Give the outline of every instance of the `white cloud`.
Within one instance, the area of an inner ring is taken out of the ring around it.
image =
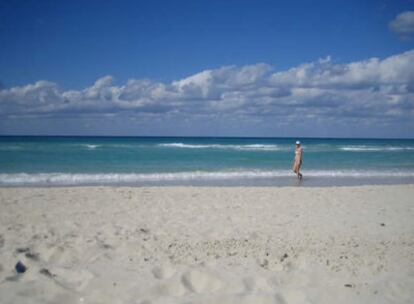
[[[407,12],[403,12],[396,16],[396,18],[389,23],[389,26],[392,31],[398,34],[403,38],[407,38],[414,33],[414,11],[405,11]]]
[[[330,87],[338,89],[342,88],[347,89],[359,89],[376,86],[390,84],[390,85],[405,84],[414,80],[413,60],[414,56],[414,50],[401,54],[389,57],[383,60],[376,58],[345,64],[333,64],[330,58],[298,66],[287,71],[273,74],[271,80],[274,85],[284,85],[296,87]]]
[[[276,117],[280,124],[297,119],[302,119],[348,121],[373,121],[408,120],[414,118],[414,50],[383,59],[374,58],[345,64],[337,64],[329,57],[297,66],[286,71],[273,71],[269,65],[259,64],[239,67],[235,66],[227,66],[216,69],[206,70],[186,78],[168,83],[157,82],[146,79],[132,79],[121,85],[114,84],[114,80],[110,75],[99,79],[91,86],[80,90],[62,90],[55,82],[39,81],[33,84],[0,90],[0,115],[4,117],[23,117],[28,115],[78,117],[133,114],[150,115],[151,119],[173,119],[174,115],[183,119],[216,118],[220,115],[257,123],[261,118]]]
[[[231,90],[246,90],[252,87],[257,87],[271,69],[269,65],[263,64],[258,64],[241,67],[228,66],[213,70],[206,70],[181,80],[175,81],[172,83],[172,87],[183,96],[191,98],[218,99],[224,92]]]

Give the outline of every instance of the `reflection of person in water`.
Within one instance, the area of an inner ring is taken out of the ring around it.
[[[293,171],[297,174],[298,179],[302,179],[302,173],[301,175],[300,170],[302,163],[302,150],[300,141],[296,141],[295,155],[293,167]]]

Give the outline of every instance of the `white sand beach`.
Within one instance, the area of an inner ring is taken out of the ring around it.
[[[288,304],[311,303],[414,303],[414,185],[313,188],[256,188],[162,187],[144,188],[122,187],[0,188],[0,303],[129,303],[144,304],[167,303],[255,303],[284,303]],[[27,267],[26,272],[17,275],[14,266],[20,259]]]

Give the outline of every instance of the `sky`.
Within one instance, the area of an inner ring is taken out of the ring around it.
[[[20,1],[2,0],[0,7],[0,134],[39,135],[253,136],[336,137],[414,137],[414,0],[374,1],[304,1],[222,1],[181,0],[171,1]]]

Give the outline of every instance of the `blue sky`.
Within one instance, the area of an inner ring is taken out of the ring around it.
[[[414,1],[189,1],[1,1],[0,6],[0,94],[1,134],[168,135],[305,136],[410,137],[413,133],[413,99],[414,77],[408,66],[414,57],[413,20]]]

